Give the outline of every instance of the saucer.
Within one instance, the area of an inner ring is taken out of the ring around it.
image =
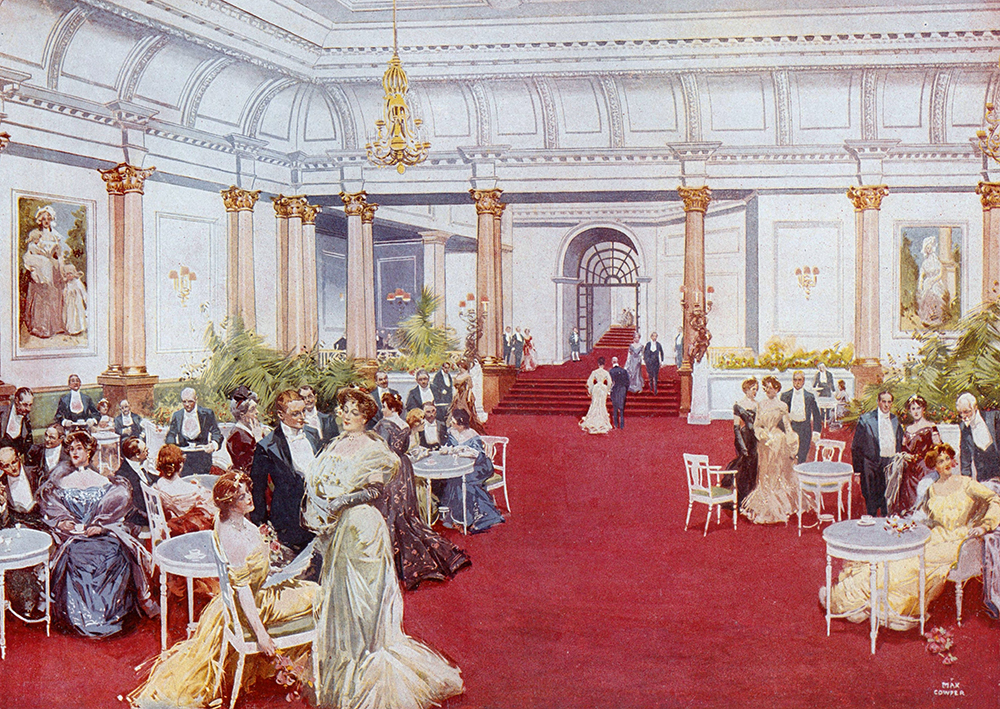
[[[873,526],[877,523],[875,518],[869,518],[867,519],[863,518],[858,520],[857,524],[864,527]]]

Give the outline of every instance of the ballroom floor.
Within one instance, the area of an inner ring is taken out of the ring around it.
[[[980,584],[967,585],[963,627],[955,627],[954,596],[950,589],[931,607],[930,624],[955,629],[957,663],[948,667],[926,651],[918,630],[880,633],[876,656],[869,655],[868,625],[836,621],[828,639],[816,591],[824,579],[824,547],[816,528],[797,536],[795,525],[754,526],[742,518],[735,533],[728,514],[702,538],[705,508],[696,505],[689,532],[682,531],[687,502],[681,452],[705,452],[724,465],[732,455],[732,428],[726,421],[695,428],[678,419],[629,419],[626,429],[601,436],[585,436],[571,418],[513,415],[490,420],[491,432],[511,436],[510,494],[514,512],[506,523],[485,534],[457,538],[473,556],[473,567],[446,584],[430,584],[406,595],[406,630],[443,652],[462,668],[467,693],[446,703],[446,709],[738,707],[999,707],[1000,625],[980,611]],[[0,666],[0,704],[4,707],[122,707],[119,699],[138,683],[134,668],[158,650],[158,623],[146,620],[125,637],[93,642],[28,627],[8,618],[8,657]],[[240,707],[289,706],[277,686],[263,683],[241,697]],[[170,606],[172,637],[179,638],[185,609],[178,602]]]

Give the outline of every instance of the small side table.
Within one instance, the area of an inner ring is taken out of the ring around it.
[[[870,564],[870,594],[869,605],[871,629],[871,654],[875,654],[878,629],[880,623],[887,625],[890,613],[895,614],[888,602],[889,569],[888,562],[915,557],[919,558],[919,588],[920,628],[923,635],[926,612],[925,605],[926,577],[925,564],[925,547],[931,532],[927,527],[919,525],[902,533],[887,529],[885,519],[877,518],[872,526],[862,526],[857,519],[835,523],[822,532],[827,545],[826,566],[826,615],[827,635],[830,636],[831,618],[847,617],[861,608],[841,614],[833,614],[830,609],[831,605],[832,557]],[[883,592],[877,593],[877,566],[880,562],[884,567]],[[884,605],[884,615],[879,612]]]
[[[431,485],[432,480],[445,480],[461,477],[462,483],[462,492],[463,514],[462,521],[463,533],[468,534],[467,505],[467,486],[465,476],[473,472],[475,463],[473,459],[433,451],[430,455],[417,461],[413,462],[414,475],[426,480],[427,486],[427,517],[430,521]]]
[[[187,582],[188,620],[187,632],[189,637],[195,626],[193,600],[193,579],[198,578],[219,578],[214,556],[212,532],[207,530],[178,535],[157,544],[153,553],[153,562],[159,566],[160,574],[161,650],[167,646],[167,573],[185,577]]]
[[[815,494],[818,506],[817,515],[822,515],[822,496],[824,492],[837,492],[837,520],[841,522],[842,506],[842,487],[847,484],[847,519],[852,517],[851,498],[851,485],[853,478],[853,466],[847,463],[832,461],[814,461],[795,465],[793,469],[798,477],[798,536],[802,535],[802,495],[803,491],[811,492]],[[832,514],[828,519],[832,522]]]
[[[50,579],[49,560],[52,538],[48,533],[35,529],[17,527],[0,530],[0,659],[5,659],[6,651],[5,618],[7,610],[26,623],[35,623],[46,622],[46,636],[50,635]],[[45,572],[45,618],[29,619],[21,616],[11,608],[5,594],[5,573],[9,570],[30,568],[37,565],[43,565]]]

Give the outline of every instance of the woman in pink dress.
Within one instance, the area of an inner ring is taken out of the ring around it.
[[[532,337],[529,329],[525,328],[524,333],[525,339],[524,344],[522,365],[521,369],[527,372],[534,371],[537,367],[537,362],[535,356],[535,350]]]

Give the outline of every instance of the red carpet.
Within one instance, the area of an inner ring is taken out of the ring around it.
[[[473,567],[446,584],[429,585],[406,595],[406,630],[447,654],[462,668],[467,693],[446,703],[446,709],[639,709],[739,707],[880,707],[997,708],[1000,677],[999,626],[980,610],[980,584],[967,585],[963,628],[955,628],[954,597],[950,588],[931,608],[930,624],[955,629],[957,663],[948,667],[926,652],[918,632],[880,632],[876,656],[869,654],[868,626],[834,620],[830,638],[816,596],[824,576],[824,546],[816,528],[797,536],[794,525],[756,526],[741,519],[735,533],[728,513],[702,538],[705,507],[695,506],[691,531],[682,531],[687,504],[681,452],[706,452],[720,464],[732,457],[731,424],[724,422],[696,428],[676,419],[629,418],[624,431],[587,437],[566,417],[512,416],[490,418],[490,432],[511,435],[510,496],[514,511],[507,523],[479,536],[452,535],[472,554]],[[115,698],[136,686],[133,667],[158,650],[157,625],[148,621],[127,637],[102,642],[52,635],[8,619],[8,658],[0,666],[0,707],[121,707]],[[289,706],[274,686],[259,686],[239,700],[241,707]],[[173,637],[179,637],[184,609],[178,603],[171,606]],[[938,696],[947,682],[962,696]]]
[[[589,409],[590,399],[586,386],[587,377],[596,368],[598,357],[604,357],[606,369],[611,369],[613,357],[618,357],[621,367],[625,365],[629,346],[633,340],[634,330],[630,328],[612,327],[596,344],[593,350],[577,361],[571,361],[558,365],[543,365],[530,372],[519,372],[516,383],[495,409],[495,413],[503,415],[512,414],[564,415],[581,419]],[[635,416],[679,416],[680,387],[675,368],[670,366],[660,368],[657,395],[653,396],[647,379],[645,391],[627,394],[626,413]],[[649,375],[643,367],[643,375],[646,379]],[[608,401],[609,412],[612,406]]]

